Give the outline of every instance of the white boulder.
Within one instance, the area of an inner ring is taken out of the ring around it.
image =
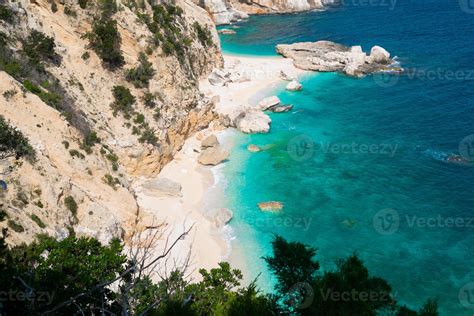
[[[265,133],[269,132],[271,120],[269,116],[259,110],[248,110],[243,112],[242,112],[235,118],[234,122],[236,127],[241,131],[245,133]]]
[[[374,63],[376,63],[387,64],[391,62],[390,57],[390,53],[388,52],[383,48],[379,46],[373,46],[371,50],[369,58],[369,62]]]
[[[298,91],[302,90],[302,84],[295,80],[293,80],[286,86],[286,90],[291,91]]]
[[[281,103],[280,99],[276,96],[271,96],[266,98],[265,98],[259,102],[257,107],[258,109],[263,111],[267,110],[272,107],[274,107],[280,104]]]

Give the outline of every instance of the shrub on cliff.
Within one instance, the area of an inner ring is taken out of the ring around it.
[[[17,159],[24,157],[30,160],[34,160],[35,156],[35,152],[29,143],[28,139],[23,135],[23,133],[9,124],[1,114],[0,117],[0,159],[4,159],[10,157],[14,157]]]
[[[212,35],[210,31],[207,27],[204,27],[196,21],[193,25],[194,30],[196,31],[198,40],[200,41],[203,46],[208,47],[206,46],[211,46],[213,43],[212,39]]]
[[[120,34],[117,28],[117,22],[107,17],[101,17],[93,23],[92,31],[86,34],[86,36],[89,40],[90,46],[110,69],[115,69],[121,67],[124,63],[124,58],[120,49],[121,43],[121,39]]]
[[[4,5],[0,5],[0,20],[2,20],[8,23],[12,23],[14,18],[14,15],[11,9],[8,7]]]
[[[133,111],[133,107],[132,107],[136,100],[134,96],[133,96],[128,88],[118,85],[120,86],[114,86],[113,89],[114,102],[110,105],[113,110],[113,114],[116,115],[120,112],[128,119]]]
[[[45,35],[45,34],[34,29],[27,38],[23,42],[23,50],[24,54],[28,57],[33,64],[38,64],[42,61],[50,61],[59,62],[59,56],[56,54],[55,49],[56,46],[53,38]]]
[[[126,75],[126,79],[132,83],[137,88],[143,88],[148,86],[149,82],[153,77],[155,73],[155,71],[152,66],[152,63],[149,62],[145,54],[143,52],[139,54],[139,65],[127,71]]]

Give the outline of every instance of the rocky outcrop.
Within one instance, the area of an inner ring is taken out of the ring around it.
[[[248,18],[248,16],[245,12],[235,9],[232,5],[230,1],[226,0],[199,0],[197,3],[207,11],[211,16],[216,25],[229,24],[244,19]]]
[[[384,49],[378,46],[373,47],[369,56],[358,46],[349,47],[329,41],[320,41],[316,42],[309,42],[297,43],[289,45],[277,45],[276,49],[278,53],[287,58],[293,59],[295,67],[306,70],[325,72],[342,72],[351,76],[361,76],[372,73],[389,70],[397,71],[401,70],[391,66],[393,63],[389,53]]]
[[[241,11],[245,12],[249,14],[260,14],[283,13],[290,13],[306,11],[316,9],[320,9],[324,7],[323,1],[319,0],[231,0],[232,6]]]
[[[143,184],[141,189],[144,194],[148,196],[157,197],[167,197],[165,196],[174,197],[182,197],[182,185],[170,179],[166,178],[155,178],[147,181]]]
[[[259,110],[251,109],[247,109],[240,113],[234,120],[234,125],[242,132],[251,134],[256,133],[265,133],[269,132],[271,120],[269,116]]]
[[[229,156],[229,152],[220,146],[216,146],[207,149],[201,152],[201,153],[198,157],[198,162],[203,165],[210,165],[214,166],[219,164],[225,161]]]
[[[293,105],[289,104],[287,105],[283,105],[275,106],[269,109],[271,112],[278,113],[283,113],[291,111],[293,109]]]
[[[266,98],[265,98],[258,103],[257,108],[262,111],[265,111],[273,107],[277,106],[281,103],[280,99],[276,96],[271,96]]]
[[[295,80],[294,80],[290,82],[289,82],[286,87],[286,90],[291,91],[298,91],[302,90],[302,84]]]
[[[214,135],[210,135],[203,140],[201,144],[201,149],[206,149],[210,147],[215,147],[219,145],[219,143],[217,137]]]

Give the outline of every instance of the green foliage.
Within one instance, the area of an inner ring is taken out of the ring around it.
[[[65,6],[64,9],[64,14],[68,15],[69,16],[74,18],[77,17],[77,14],[75,10],[74,10],[69,6]]]
[[[4,5],[0,5],[0,20],[2,20],[8,23],[13,23],[14,15],[11,9],[8,7]]]
[[[87,295],[81,295],[74,300],[74,304],[67,304],[55,312],[46,314],[53,315],[74,315],[80,309],[86,310],[92,314],[101,308],[114,311],[113,303],[117,296],[111,289],[103,288],[95,291],[91,289],[103,282],[114,278],[123,272],[126,261],[126,256],[122,254],[123,247],[118,240],[114,240],[107,246],[103,246],[95,239],[82,237],[78,238],[71,236],[61,241],[57,241],[50,237],[40,236],[38,241],[28,246],[24,245],[18,246],[3,254],[2,257],[7,264],[0,268],[0,285],[19,295],[24,294],[25,288],[18,278],[26,284],[43,295],[36,295],[25,300],[6,300],[2,307],[2,314],[13,315],[37,315],[45,313],[54,307],[85,291]]]
[[[84,60],[88,60],[90,57],[90,53],[86,51],[87,52],[84,52],[81,56],[82,59]]]
[[[297,242],[288,242],[280,236],[275,236],[272,242],[273,256],[271,257],[264,257],[270,271],[275,274],[278,281],[276,287],[277,291],[280,293],[287,293],[296,283],[303,282],[313,282],[316,271],[319,269],[319,263],[312,260],[316,253],[316,249]]]
[[[100,138],[98,137],[96,132],[90,132],[90,133],[86,135],[86,136],[81,144],[80,148],[86,152],[88,154],[92,154],[92,149],[95,145],[100,143]]]
[[[20,224],[16,222],[15,221],[10,219],[7,223],[9,228],[10,228],[14,231],[18,233],[20,233],[24,232],[24,227]]]
[[[92,30],[86,36],[89,40],[90,46],[110,69],[115,69],[121,67],[124,63],[124,58],[120,49],[121,41],[120,33],[117,28],[117,22],[111,19],[106,16],[102,16],[93,23]]]
[[[0,208],[0,222],[4,221],[8,216],[7,212],[3,209]]]
[[[46,226],[42,220],[36,215],[35,214],[31,214],[30,217],[40,228],[45,228]]]
[[[206,46],[210,46],[213,44],[212,35],[210,31],[207,27],[202,27],[196,20],[193,25],[194,30],[196,31],[198,40],[200,41],[203,46],[208,47]]]
[[[42,101],[51,106],[58,109],[60,107],[62,98],[57,94],[53,92],[50,92],[44,88],[42,88],[34,84],[30,81],[26,80],[22,83],[26,90],[38,96]]]
[[[118,8],[117,5],[116,0],[98,0],[98,5],[103,17],[110,18],[113,14],[117,12]]]
[[[427,300],[421,308],[419,312],[419,315],[422,316],[437,316],[439,315],[438,310],[438,302],[436,298],[431,298]]]
[[[158,144],[158,140],[156,136],[155,135],[155,131],[152,129],[147,125],[145,125],[140,137],[138,139],[140,143],[147,143],[155,146]]]
[[[145,92],[142,98],[142,100],[145,106],[149,108],[154,108],[156,105],[156,101],[155,103],[156,97],[156,95],[152,93],[148,92]]]
[[[127,71],[126,75],[126,79],[132,83],[137,88],[141,88],[148,87],[149,81],[154,77],[155,71],[152,66],[152,62],[151,64],[144,53],[139,53],[139,64],[138,66]]]
[[[51,0],[51,10],[54,14],[55,13],[59,10],[58,9],[56,2],[53,0]]]
[[[4,159],[8,157],[14,157],[17,159],[24,157],[30,161],[34,161],[36,153],[29,143],[28,139],[24,136],[22,132],[15,128],[10,125],[8,121],[6,121],[4,117],[0,115],[0,159]]]
[[[71,212],[74,217],[78,216],[77,215],[78,206],[75,200],[72,196],[68,196],[64,199],[64,203],[67,209]]]
[[[86,9],[88,4],[88,0],[78,0],[78,3],[81,9]]]
[[[115,115],[119,112],[123,113],[125,118],[129,118],[133,111],[133,105],[136,100],[134,96],[131,93],[129,89],[123,86],[114,86],[113,89],[114,102],[110,105],[113,110],[113,114]]]
[[[42,61],[48,60],[51,61],[57,61],[57,56],[55,52],[55,43],[53,38],[45,35],[45,34],[34,29],[27,38],[27,39],[23,41],[23,50],[24,54],[28,57],[33,64],[38,64]]]
[[[76,157],[81,159],[85,159],[85,158],[84,154],[83,154],[77,150],[75,149],[73,149],[69,151],[69,153],[73,158]]]
[[[119,179],[114,177],[113,176],[109,174],[105,174],[103,178],[104,183],[108,185],[114,189],[115,190],[117,189],[117,185],[121,184],[120,183]]]

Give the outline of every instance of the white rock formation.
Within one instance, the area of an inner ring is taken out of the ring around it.
[[[159,197],[164,197],[168,196],[175,197],[182,197],[182,188],[181,184],[167,178],[156,178],[151,180],[146,181],[142,186],[142,192],[148,196]]]
[[[242,112],[235,118],[234,123],[237,128],[241,131],[245,133],[265,133],[269,132],[271,120],[269,116],[259,110],[250,109]]]
[[[257,108],[262,111],[265,111],[272,107],[274,107],[280,104],[281,103],[280,99],[276,96],[271,96],[265,98],[258,103]]]
[[[295,80],[293,80],[286,86],[286,90],[291,91],[298,91],[302,90],[302,84]]]

